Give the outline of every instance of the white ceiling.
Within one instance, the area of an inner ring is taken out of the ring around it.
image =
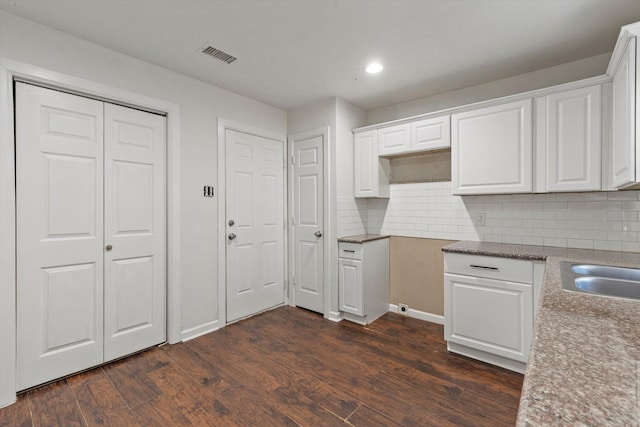
[[[487,82],[612,51],[620,26],[640,20],[640,0],[0,0],[1,9],[110,48],[286,110],[332,96],[338,96],[366,110]],[[205,42],[238,58],[230,66],[198,53]],[[380,75],[367,75],[363,68],[372,59],[379,59],[387,67]]]

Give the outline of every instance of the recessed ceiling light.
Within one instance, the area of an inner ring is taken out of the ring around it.
[[[384,68],[383,65],[377,62],[373,62],[373,63],[368,64],[365,70],[367,73],[374,74],[381,72]]]

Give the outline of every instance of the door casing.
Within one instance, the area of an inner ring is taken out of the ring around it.
[[[167,152],[166,177],[167,187],[167,259],[167,339],[169,343],[181,342],[180,269],[180,109],[179,105],[139,94],[0,57],[0,237],[0,312],[0,386],[0,408],[16,402],[16,221],[14,112],[14,79],[29,82],[127,106],[133,106],[144,110],[166,114],[167,120],[166,148]]]

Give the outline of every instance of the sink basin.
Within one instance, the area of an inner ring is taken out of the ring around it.
[[[585,276],[593,276],[606,278],[636,281],[640,281],[640,269],[627,268],[621,267],[584,264],[573,264],[571,269],[574,273]]]
[[[561,281],[562,287],[566,290],[577,292],[582,292],[596,295],[640,300],[640,269],[610,266],[574,263],[570,262],[562,262],[560,267],[561,273]]]

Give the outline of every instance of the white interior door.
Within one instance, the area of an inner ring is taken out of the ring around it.
[[[284,303],[284,249],[283,142],[231,130],[226,130],[226,206],[227,242],[226,265],[227,281],[226,285],[227,323],[240,319]]]
[[[103,102],[20,83],[16,83],[16,164],[17,228],[17,389],[22,390],[101,363],[103,359]]]
[[[105,208],[105,318],[105,362],[163,342],[166,336],[165,236],[165,192],[164,173],[165,151],[165,120],[163,116],[111,104],[105,104],[105,177],[104,192]]]
[[[323,186],[323,136],[319,135],[304,139],[293,139],[293,211],[292,220],[294,224],[293,239],[294,288],[296,305],[320,313],[324,313],[324,255]]]
[[[83,370],[163,342],[166,336],[165,233],[165,190],[164,173],[165,119],[161,116],[26,84],[16,83],[17,283],[18,391]]]

